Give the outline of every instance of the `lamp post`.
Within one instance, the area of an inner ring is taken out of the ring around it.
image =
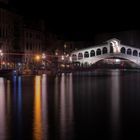
[[[2,69],[2,60],[3,54],[2,50],[0,50],[0,69]]]

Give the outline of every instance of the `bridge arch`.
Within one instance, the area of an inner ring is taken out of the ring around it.
[[[78,53],[78,60],[83,59],[83,54],[82,53]]]
[[[96,51],[96,55],[101,55],[101,49],[98,48]]]
[[[137,50],[133,50],[133,56],[138,56],[138,51]]]
[[[84,58],[88,58],[89,56],[89,52],[87,50],[84,54]]]
[[[121,49],[121,53],[124,53],[124,55],[126,51],[125,47],[122,47]]]
[[[127,50],[127,54],[130,55],[132,54],[132,51],[129,47]]]
[[[95,56],[95,52],[96,51],[92,50],[90,52],[90,57],[91,57]]]
[[[76,54],[72,54],[72,61],[77,61],[77,55]]]
[[[108,53],[107,47],[103,47],[102,54],[104,54]]]

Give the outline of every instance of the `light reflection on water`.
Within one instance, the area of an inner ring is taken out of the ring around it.
[[[35,87],[35,91],[34,104],[34,113],[33,128],[33,132],[34,140],[42,140],[42,118],[41,103],[41,76],[36,76],[35,79],[35,85],[34,83]]]
[[[86,75],[79,75],[65,74],[54,76],[49,75],[35,76],[15,76],[8,79],[4,78],[0,78],[0,140],[53,140],[74,140],[89,139],[89,137],[93,139],[108,139],[115,140],[124,139],[130,136],[132,138],[134,133],[139,136],[138,130],[140,130],[138,126],[140,125],[140,112],[139,108],[140,102],[140,93],[139,95],[140,87],[139,85],[140,81],[140,73],[134,74],[135,73],[121,75],[119,70],[110,71],[110,76]]]
[[[67,76],[66,76],[63,74],[61,78],[60,91],[60,129],[61,139],[63,140],[68,139],[72,139],[73,133],[73,123],[72,125],[73,117],[73,92],[72,94],[73,90],[72,79],[72,75],[70,74]]]
[[[0,78],[0,140],[5,140],[6,138],[6,131],[5,133],[6,129],[6,113],[5,115],[6,111],[5,96],[5,92],[4,79],[2,78]]]
[[[119,70],[115,71],[115,74],[113,70],[111,73],[112,74],[111,79],[111,87],[110,85],[111,93],[110,91],[111,95],[111,117],[112,119],[111,118],[112,123],[111,121],[112,127],[112,139],[114,140],[119,139],[120,131],[119,133],[120,121],[120,84],[119,86],[120,82],[120,73]]]
[[[42,84],[41,82],[42,86],[42,97],[41,95],[42,99],[41,97],[42,106],[41,109],[42,107],[42,130],[44,139],[47,140],[48,134],[47,130],[48,132],[48,115],[47,100],[47,75],[44,74],[42,77]]]

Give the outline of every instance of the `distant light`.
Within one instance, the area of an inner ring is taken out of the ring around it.
[[[72,57],[70,55],[69,60],[71,63],[72,61]]]
[[[18,63],[18,66],[21,66],[21,63]]]
[[[45,59],[46,57],[45,53],[42,54],[42,59]]]
[[[2,64],[5,65],[6,64],[3,60]]]
[[[37,61],[40,60],[40,56],[38,55],[36,55],[35,58]]]
[[[66,57],[69,57],[69,54],[67,54]]]
[[[62,54],[61,59],[62,60],[64,60],[64,56]]]
[[[67,48],[67,46],[68,45],[64,44],[64,48]]]
[[[116,63],[120,63],[121,60],[119,59],[115,59]]]

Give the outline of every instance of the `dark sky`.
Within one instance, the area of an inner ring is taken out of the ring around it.
[[[105,32],[113,32],[125,30],[138,30],[140,29],[139,14],[140,13],[139,8],[138,8],[134,6],[138,4],[133,5],[133,3],[128,3],[128,2],[124,4],[119,2],[120,1],[113,1],[109,2],[105,1],[104,3],[101,1],[92,1],[92,3],[84,2],[78,1],[80,2],[66,1],[68,0],[62,1],[51,1],[45,0],[48,2],[46,2],[42,0],[11,0],[11,4],[15,7],[19,9],[19,10],[23,15],[30,16],[34,18],[43,18],[46,20],[49,30],[53,31],[53,32],[62,34],[63,36],[72,37],[80,37],[81,39],[90,37],[96,34],[96,33]]]

